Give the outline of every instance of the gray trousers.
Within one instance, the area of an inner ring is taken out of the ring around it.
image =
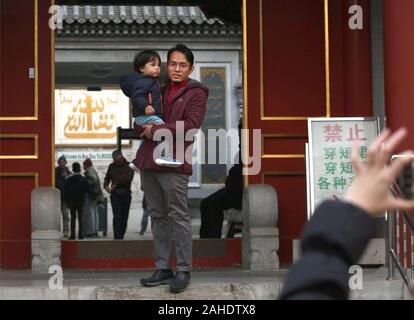
[[[147,204],[151,219],[151,227],[154,240],[154,245],[155,263],[156,269],[170,269],[171,243],[172,238],[171,229],[171,222],[173,223],[174,229],[175,248],[177,264],[177,271],[191,271],[192,267],[192,233],[191,220],[187,205],[188,199],[188,186],[189,176],[184,174],[141,171],[141,181],[144,191]]]

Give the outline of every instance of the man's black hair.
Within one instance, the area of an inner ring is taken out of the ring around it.
[[[167,54],[167,62],[168,62],[172,53],[177,51],[185,55],[186,59],[190,64],[191,67],[194,63],[194,56],[192,52],[186,45],[182,44],[177,44],[177,45],[169,50]]]
[[[161,65],[161,59],[159,54],[154,50],[144,50],[135,55],[134,62],[133,61],[134,66],[134,70],[139,73],[141,73],[140,68],[143,68],[147,63],[157,59],[160,63]]]
[[[79,163],[78,162],[75,162],[72,164],[72,168],[73,172],[77,173],[81,172],[81,167]]]

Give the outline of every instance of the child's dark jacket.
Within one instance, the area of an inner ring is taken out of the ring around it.
[[[161,117],[162,111],[162,106],[161,93],[160,86],[158,80],[148,76],[142,74],[136,73],[131,73],[121,77],[120,82],[120,86],[124,94],[130,98],[131,98],[132,104],[133,105],[132,114],[134,118],[140,116],[145,116],[145,109],[148,105],[152,105],[155,110],[155,116]]]

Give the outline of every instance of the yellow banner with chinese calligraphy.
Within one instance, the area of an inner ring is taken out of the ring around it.
[[[69,90],[64,89],[55,91],[55,144],[60,145],[99,145],[116,144],[116,130],[118,126],[128,128],[130,123],[130,116],[129,99],[119,90],[105,90],[99,91],[75,90]]]

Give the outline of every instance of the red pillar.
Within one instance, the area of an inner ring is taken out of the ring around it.
[[[329,29],[330,83],[331,105],[331,116],[336,117],[347,117],[372,116],[373,113],[372,90],[371,53],[370,0],[332,0],[328,2],[329,6]],[[358,22],[363,24],[354,29],[355,17],[358,17]],[[354,6],[358,6],[356,12]],[[349,23],[351,20],[351,28]]]
[[[370,24],[370,8],[368,0],[345,0],[343,3],[343,10],[345,17],[342,24],[344,29],[343,38],[344,43],[343,46],[344,53],[343,60],[343,69],[344,67],[343,79],[344,89],[343,94],[344,100],[345,116],[372,116],[373,109],[372,106],[372,90],[371,67]],[[354,5],[359,6],[362,10],[362,29],[350,29],[348,22],[352,15],[347,11]]]
[[[385,93],[385,104],[387,120],[387,126],[394,130],[402,126],[406,126],[409,130],[409,136],[401,147],[401,150],[409,148],[414,149],[414,39],[413,35],[414,25],[414,0],[384,0],[384,71]]]

